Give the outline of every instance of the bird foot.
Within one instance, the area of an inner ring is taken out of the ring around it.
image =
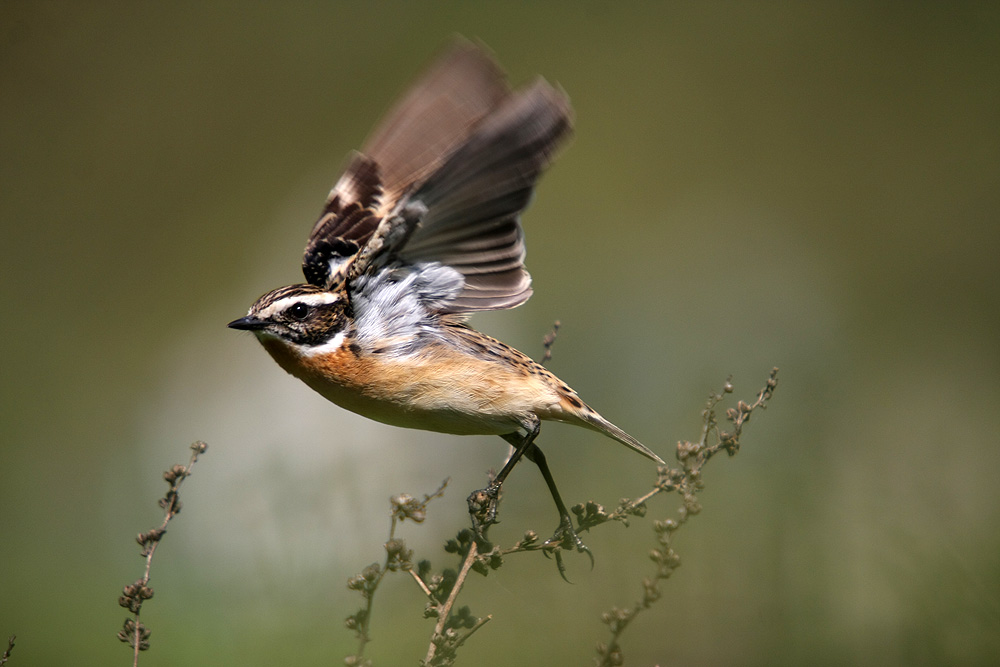
[[[489,527],[497,523],[497,515],[500,493],[500,485],[491,484],[485,488],[473,492],[467,499],[470,517],[477,540],[481,545],[488,544],[486,533]]]
[[[553,535],[542,544],[543,551],[547,556],[551,553],[555,559],[560,576],[568,583],[572,583],[565,575],[565,565],[562,558],[562,549],[574,549],[579,553],[584,553],[589,557],[591,569],[593,569],[595,561],[592,552],[583,542],[574,528],[569,514],[562,516],[559,525]]]

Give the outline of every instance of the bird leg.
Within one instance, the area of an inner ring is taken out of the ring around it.
[[[526,433],[523,437],[519,433],[506,434],[501,436],[516,449],[499,473],[494,477],[486,488],[473,492],[468,499],[469,509],[477,541],[481,542],[484,548],[489,548],[486,533],[489,527],[497,522],[496,518],[500,492],[502,484],[518,461],[524,456],[537,465],[544,479],[559,513],[560,523],[552,536],[543,543],[547,554],[550,549],[554,554],[560,575],[566,580],[565,569],[560,548],[575,548],[578,552],[587,554],[593,567],[594,559],[590,550],[583,542],[574,528],[571,516],[560,495],[543,453],[534,443],[540,429],[540,422],[537,420],[525,426]]]
[[[583,542],[574,528],[571,516],[562,500],[550,471],[543,453],[536,445],[532,444],[531,448],[525,452],[525,456],[539,467],[555,503],[560,516],[560,523],[555,532],[542,546],[547,547],[574,547],[579,553],[584,553],[589,557],[592,569],[594,565],[594,558],[592,552]],[[563,579],[567,580],[560,550],[556,549],[554,553],[559,572]]]
[[[501,436],[514,446],[515,450],[498,474],[492,479],[487,487],[473,492],[467,499],[470,514],[477,539],[485,543],[485,534],[489,527],[497,522],[496,518],[501,487],[504,481],[513,468],[525,453],[532,448],[533,442],[540,430],[540,420],[536,418],[530,423],[525,425],[526,433],[522,438],[518,433]]]

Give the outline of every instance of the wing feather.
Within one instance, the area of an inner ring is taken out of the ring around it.
[[[372,159],[354,152],[344,173],[333,188],[322,213],[311,232],[303,258],[302,269],[308,283],[321,287],[327,288],[337,275],[369,240],[380,221],[374,210],[382,199],[382,190],[378,166]]]
[[[464,312],[515,307],[531,297],[530,277],[523,265],[525,247],[519,216],[529,202],[537,179],[570,129],[571,111],[566,94],[539,79],[535,84],[514,94],[482,122],[456,152],[410,197],[427,207],[427,212],[399,253],[402,260],[412,263],[438,261],[453,267],[466,276],[466,287],[454,301],[444,306],[441,312]]]
[[[365,144],[362,153],[353,153],[343,175],[332,189],[319,219],[312,229],[303,260],[303,270],[309,283],[328,288],[344,277],[347,264],[372,237],[380,221],[396,209],[402,197],[431,173],[467,138],[473,127],[510,93],[502,72],[491,56],[480,46],[459,38],[409,89],[380,123]],[[366,212],[358,217],[357,210]]]
[[[472,127],[506,99],[511,93],[504,74],[490,54],[481,46],[459,38],[412,86],[381,122],[364,145],[363,152],[379,164],[385,189],[391,200],[398,199],[415,184],[419,183],[448,157],[468,135]]]
[[[441,264],[459,272],[465,283],[459,292],[449,283],[449,299],[434,299],[433,311],[443,315],[515,307],[531,297],[530,276],[524,268],[524,235],[518,218],[530,201],[535,183],[570,130],[572,113],[566,94],[541,79],[524,89],[511,93],[492,57],[472,43],[460,42],[433,65],[398,103],[369,139],[363,152],[353,155],[343,176],[334,187],[310,237],[302,266],[308,282],[328,289],[342,280],[351,281],[396,262],[399,266]]]

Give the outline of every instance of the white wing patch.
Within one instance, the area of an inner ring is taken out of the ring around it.
[[[343,268],[347,266],[350,261],[353,260],[353,257],[345,257],[331,256],[328,262],[329,270],[328,276],[337,276]]]

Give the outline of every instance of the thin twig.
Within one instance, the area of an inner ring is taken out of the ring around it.
[[[543,366],[552,358],[552,348],[557,337],[558,331],[561,325],[560,321],[556,320],[551,331],[543,338],[543,343],[544,353],[542,358],[538,363]]]
[[[199,441],[191,445],[192,454],[186,466],[176,465],[164,473],[164,479],[171,485],[164,497],[159,500],[159,505],[165,512],[164,518],[160,526],[137,536],[136,540],[142,547],[142,554],[146,560],[143,576],[134,583],[124,587],[122,596],[119,597],[119,605],[133,612],[133,618],[127,619],[122,630],[117,634],[120,640],[131,645],[133,649],[133,667],[138,667],[139,652],[148,649],[150,632],[140,620],[140,613],[143,602],[153,596],[153,589],[148,586],[153,556],[166,530],[168,523],[180,512],[182,505],[179,498],[179,490],[184,480],[191,475],[193,467],[200,455],[207,451],[207,444]]]
[[[633,607],[614,608],[601,617],[611,632],[611,641],[597,646],[600,665],[622,664],[620,638],[633,619],[660,598],[658,584],[680,565],[680,558],[670,545],[673,533],[702,509],[697,494],[703,489],[702,468],[710,458],[722,451],[732,455],[738,452],[743,427],[757,409],[764,409],[777,384],[776,368],[754,402],[750,404],[740,401],[725,413],[725,420],[716,420],[716,408],[733,389],[728,379],[721,393],[712,393],[705,405],[697,441],[681,441],[677,446],[678,467],[659,466],[654,487],[637,498],[620,500],[618,507],[611,511],[592,501],[572,507],[579,531],[585,531],[607,522],[618,521],[627,525],[632,518],[646,516],[646,502],[658,495],[677,492],[683,500],[677,518],[653,521],[659,544],[649,554],[658,567],[652,576],[643,579],[643,596]],[[508,549],[496,546],[485,552],[479,552],[480,543],[470,529],[463,530],[445,545],[445,552],[459,555],[462,560],[458,573],[448,568],[440,574],[431,574],[431,564],[425,560],[416,563],[413,554],[395,534],[396,523],[406,518],[419,522],[424,521],[427,501],[442,494],[443,486],[437,493],[424,496],[423,503],[405,494],[392,498],[393,518],[386,547],[387,553],[386,565],[373,564],[349,581],[348,587],[361,591],[369,604],[348,620],[348,627],[359,632],[362,650],[369,639],[367,633],[371,617],[371,596],[388,571],[406,570],[428,600],[425,617],[435,617],[436,621],[423,665],[453,665],[458,648],[491,619],[491,614],[476,619],[466,606],[456,609],[458,598],[472,570],[484,575],[501,567],[505,555],[533,551],[552,552],[560,547],[540,540],[534,531],[527,531],[521,540]],[[346,662],[351,665],[371,665],[359,652],[358,656],[349,656]],[[719,421],[730,423],[728,430],[721,429]],[[547,336],[546,347],[550,347],[551,339]]]
[[[416,523],[421,523],[426,519],[427,505],[431,500],[442,496],[450,478],[444,480],[438,489],[430,494],[425,494],[422,501],[407,494],[401,494],[390,498],[391,520],[388,538],[384,544],[386,556],[383,564],[373,563],[358,574],[348,578],[348,589],[360,591],[365,600],[365,607],[346,619],[346,626],[355,632],[359,641],[356,655],[346,657],[347,664],[355,665],[368,664],[364,657],[364,651],[371,640],[370,629],[375,593],[387,573],[400,570],[408,571],[427,596],[436,604],[433,592],[413,569],[412,550],[407,548],[404,541],[396,538],[396,530],[399,523],[408,519]]]
[[[701,471],[706,462],[722,449],[732,456],[738,452],[743,427],[755,410],[765,408],[777,385],[777,368],[773,368],[765,386],[751,406],[740,400],[735,408],[727,409],[726,416],[733,426],[731,432],[720,431],[716,420],[715,409],[725,396],[734,390],[728,379],[721,394],[712,393],[702,414],[702,433],[698,443],[680,442],[677,446],[677,457],[681,464],[680,470],[662,466],[658,470],[658,478],[655,489],[642,498],[631,502],[623,501],[616,513],[606,513],[598,504],[596,508],[588,503],[585,517],[578,512],[578,519],[582,527],[589,520],[591,526],[615,519],[626,521],[628,514],[644,509],[644,501],[660,492],[677,492],[683,497],[683,505],[678,510],[678,519],[654,520],[653,527],[657,535],[658,547],[650,551],[650,557],[657,565],[655,573],[642,581],[643,597],[629,608],[613,608],[602,615],[602,620],[611,630],[611,641],[597,644],[598,666],[603,667],[625,664],[619,641],[623,632],[638,615],[650,607],[662,596],[657,582],[668,578],[680,564],[680,558],[672,547],[672,537],[677,530],[702,508],[696,494],[703,488]]]
[[[436,601],[431,590],[427,585],[413,569],[407,570],[411,575],[417,584],[428,598],[433,602]]]
[[[492,614],[488,614],[478,620],[468,632],[458,639],[454,647],[456,650],[460,647],[479,629],[488,622],[492,620]]]
[[[443,632],[444,628],[455,602],[476,559],[478,548],[476,540],[472,540],[467,554],[457,578],[445,604],[440,610],[438,618],[425,659],[425,664],[430,665],[438,647],[433,638],[439,637]],[[479,623],[472,629],[478,629],[483,623]]]

